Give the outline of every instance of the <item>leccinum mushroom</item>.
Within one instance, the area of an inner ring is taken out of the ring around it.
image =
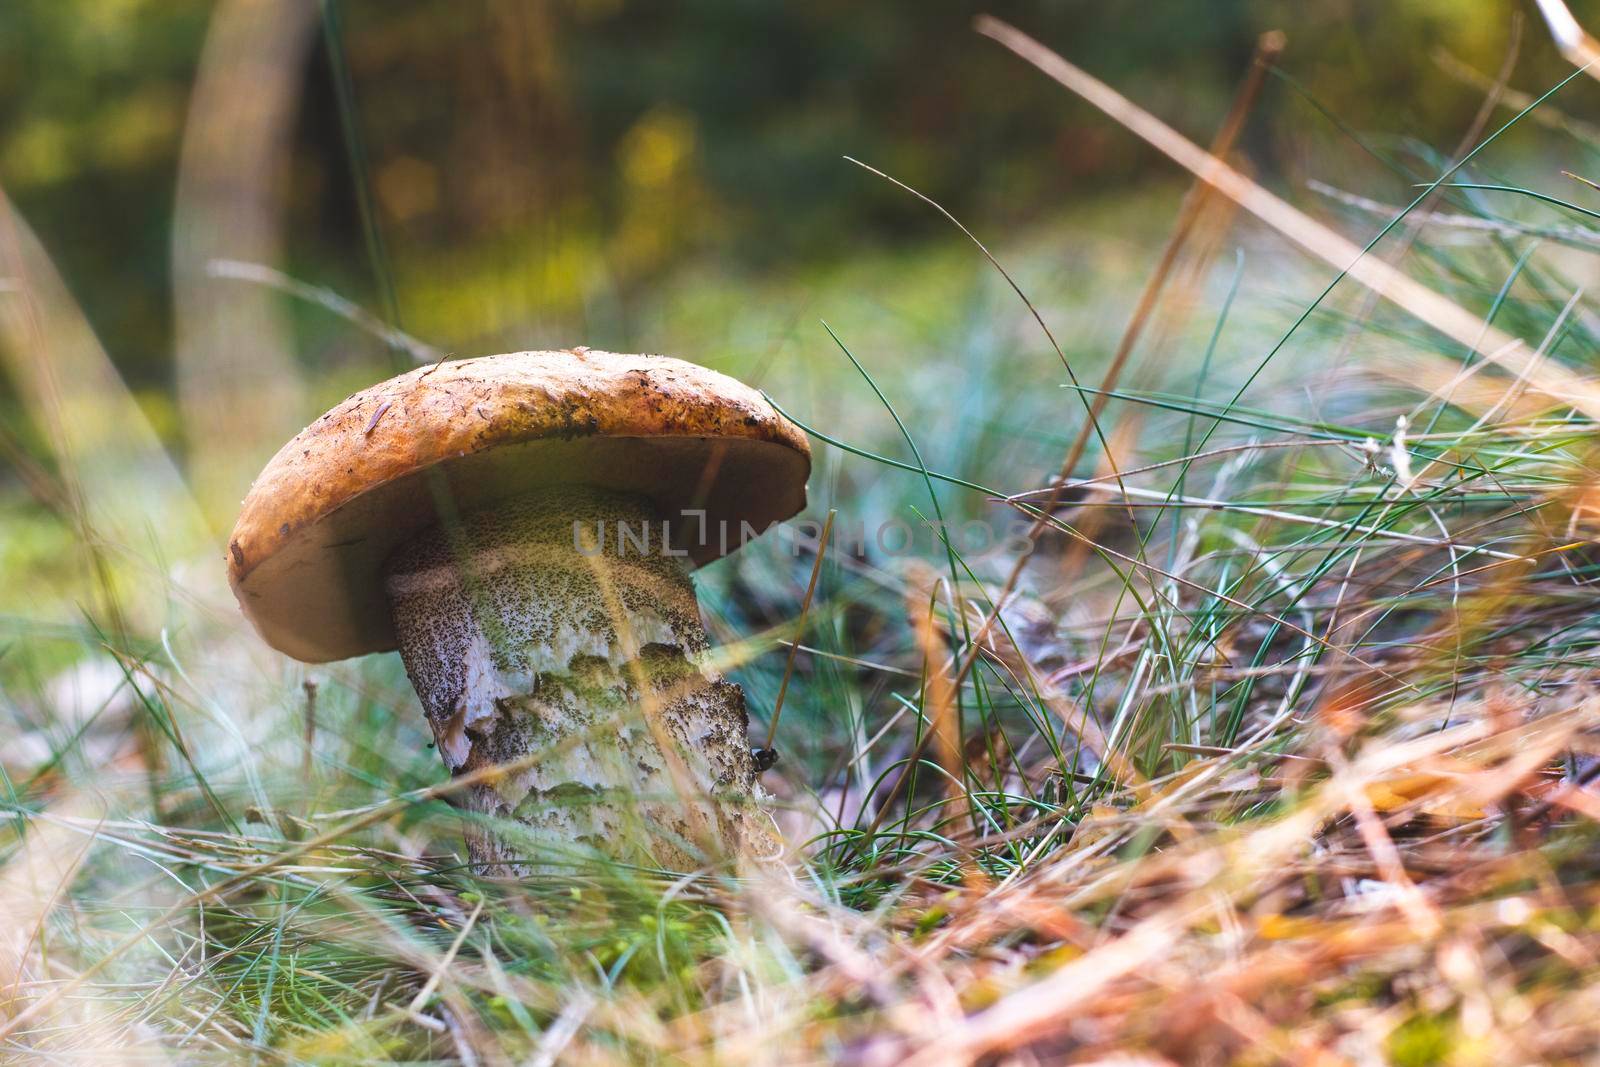
[[[398,648],[447,766],[453,774],[514,762],[520,769],[462,790],[463,807],[514,821],[513,832],[491,833],[481,820],[467,826],[470,859],[483,870],[525,872],[531,852],[566,845],[680,867],[704,861],[706,853],[770,847],[742,692],[705,663],[708,645],[687,567],[733,551],[751,534],[802,509],[810,460],[806,437],[752,389],[716,372],[677,359],[578,350],[489,356],[418,369],[353,395],[298,434],[270,461],[251,487],[229,545],[230,580],[244,613],[270,645],[302,661],[321,662]]]

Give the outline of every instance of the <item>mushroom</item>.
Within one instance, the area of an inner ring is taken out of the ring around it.
[[[349,397],[285,444],[254,481],[229,542],[229,579],[243,611],[268,645],[302,661],[318,663],[397,648],[451,774],[513,764],[462,789],[457,804],[498,820],[468,819],[468,856],[480,870],[528,873],[532,851],[572,848],[678,867],[700,863],[711,853],[763,851],[772,845],[758,778],[765,765],[749,748],[743,693],[706,662],[709,647],[687,565],[713,561],[804,506],[810,455],[805,435],[749,386],[678,358],[578,350],[516,353],[447,362],[403,374]]]

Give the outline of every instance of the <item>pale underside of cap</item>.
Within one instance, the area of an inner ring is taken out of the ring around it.
[[[806,436],[753,389],[717,372],[678,359],[578,350],[488,356],[420,368],[354,394],[297,435],[266,465],[248,493],[229,544],[228,576],[242,609],[270,645],[300,660],[318,663],[396,647],[381,574],[384,562],[400,544],[442,520],[545,486],[579,484],[645,496],[672,525],[675,543],[701,564],[740,547],[746,535],[803,509],[810,458]]]

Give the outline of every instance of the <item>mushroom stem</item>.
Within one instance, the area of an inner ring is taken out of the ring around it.
[[[680,559],[668,554],[663,521],[645,497],[562,485],[505,501],[432,528],[399,548],[385,564],[385,581],[401,654],[446,765],[453,774],[522,761],[530,765],[465,790],[462,807],[497,820],[471,820],[466,836],[472,862],[487,873],[529,874],[557,853],[590,851],[682,869],[724,853],[772,851],[771,823],[754,802],[761,798],[742,691],[704,663],[709,646],[690,578]]]

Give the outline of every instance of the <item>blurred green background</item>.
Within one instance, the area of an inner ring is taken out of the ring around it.
[[[1489,74],[1500,64],[1515,3],[1504,0],[1213,0],[783,3],[714,0],[648,5],[614,0],[345,0],[338,6],[371,188],[405,327],[436,344],[462,353],[572,343],[653,349],[647,306],[663,280],[697,272],[794,284],[874,250],[950,240],[950,227],[913,199],[841,160],[854,154],[924,191],[989,238],[1026,230],[1070,210],[1176,181],[1171,167],[970,28],[974,14],[985,10],[1015,22],[1201,141],[1217,124],[1259,32],[1278,27],[1290,37],[1283,67],[1354,131],[1416,130],[1443,140],[1468,124],[1482,95],[1439,67],[1441,49]],[[7,0],[0,10],[0,183],[41,236],[120,370],[141,391],[170,387],[174,330],[169,266],[175,184],[189,96],[214,4],[206,0]],[[377,310],[382,306],[363,236],[326,39],[319,25],[307,36],[287,170],[285,270]],[[1253,163],[1290,190],[1337,155],[1319,149],[1340,133],[1283,83],[1270,85],[1243,146]],[[301,356],[311,366],[372,356],[359,337],[329,337],[312,311],[301,307]],[[1525,34],[1521,70],[1561,72],[1540,24]]]
[[[450,355],[584,344],[689,357],[768,388],[797,415],[865,447],[901,455],[898,433],[818,321],[825,319],[864,360],[919,431],[930,466],[981,480],[1002,469],[1024,489],[1053,471],[1081,416],[1057,356],[969,241],[927,205],[843,158],[854,155],[937,199],[1002,256],[1054,328],[1068,362],[1093,382],[1111,354],[1189,183],[1177,168],[971,27],[980,11],[1009,19],[1202,143],[1216,130],[1262,32],[1283,30],[1289,46],[1251,113],[1237,158],[1274,190],[1363,240],[1382,224],[1308,189],[1311,178],[1391,204],[1406,202],[1470,127],[1525,15],[1510,88],[1537,94],[1571,72],[1531,9],[1512,0],[1206,0],[785,4],[703,0],[667,5],[600,0],[8,0],[0,6],[0,186],[63,279],[66,295],[46,333],[61,338],[80,308],[105,355],[11,339],[0,377],[0,564],[8,578],[0,613],[75,620],[90,565],[62,550],[66,508],[49,497],[65,445],[39,361],[77,385],[114,366],[205,520],[194,541],[163,530],[163,553],[216,552],[251,477],[284,439],[336,400],[415,361],[323,306],[334,293]],[[1247,255],[1244,343],[1224,345],[1217,368],[1241,377],[1328,278],[1278,239],[1246,225],[1228,241]],[[120,488],[126,522],[101,520],[107,541],[140,540],[159,499],[143,486],[151,457],[108,435],[88,447],[86,498],[107,507]],[[1479,175],[1571,187],[1559,170],[1600,171],[1591,153],[1529,121],[1475,162]],[[819,467],[812,499],[886,511],[903,505],[904,478],[849,460]],[[268,266],[322,294],[311,300],[214,272],[224,259]],[[112,387],[85,389],[83,425],[126,425]],[[1555,102],[1569,116],[1593,112],[1600,87],[1582,78]],[[1210,312],[1194,346],[1160,365],[1178,383],[1194,373]],[[1227,271],[1206,276],[1202,304],[1219,306]],[[1600,20],[1600,2],[1575,11]]]

